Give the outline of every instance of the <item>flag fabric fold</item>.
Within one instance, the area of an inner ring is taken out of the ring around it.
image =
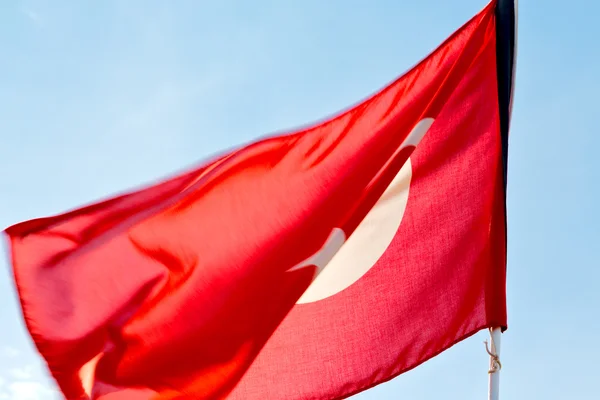
[[[163,182],[60,215],[23,222],[8,228],[14,276],[27,328],[66,399],[152,399],[207,398],[260,399],[338,399],[385,381],[419,364],[484,327],[506,325],[505,287],[505,230],[502,138],[500,129],[496,56],[495,0],[411,70],[369,98],[334,117],[304,129],[254,142]]]

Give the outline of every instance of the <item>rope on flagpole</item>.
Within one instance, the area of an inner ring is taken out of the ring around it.
[[[492,374],[499,371],[502,367],[498,354],[496,354],[496,348],[493,337],[492,333],[492,329],[490,327],[490,337],[492,344],[492,350],[489,349],[488,344],[488,340],[484,341],[486,351],[490,357],[491,361],[490,362],[490,368],[488,372],[490,374]]]

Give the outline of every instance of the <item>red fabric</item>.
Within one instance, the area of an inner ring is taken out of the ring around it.
[[[257,400],[282,399],[293,400],[342,398],[388,380],[422,363],[461,340],[486,327],[506,327],[505,284],[504,198],[502,183],[501,148],[496,91],[494,43],[491,38],[489,46],[482,50],[411,157],[413,173],[407,208],[396,236],[376,265],[354,284],[338,294],[317,302],[296,305],[275,332],[229,398],[237,400]]]
[[[82,367],[95,358],[93,398],[110,399],[234,398],[245,399],[326,399],[345,396],[387,379],[426,360],[461,339],[486,326],[506,326],[504,290],[504,214],[496,81],[494,20],[492,3],[411,71],[369,99],[334,118],[304,130],[259,141],[158,185],[58,216],[25,222],[6,229],[11,241],[14,274],[27,327],[67,399],[87,398],[80,378]],[[402,144],[418,121],[428,117],[437,119],[411,158],[414,171],[406,213],[391,245],[370,272],[342,292],[318,302],[293,306],[314,278],[315,267],[289,270],[318,251],[335,227],[350,235],[411,154],[414,147]]]

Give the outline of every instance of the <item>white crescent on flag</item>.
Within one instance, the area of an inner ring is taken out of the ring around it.
[[[296,303],[300,304],[314,302],[331,296],[342,291],[357,281],[373,267],[391,243],[401,223],[407,204],[412,173],[411,163],[409,158],[378,201],[348,239],[344,243],[345,235],[340,229],[334,231],[321,250],[307,261],[294,268],[308,265],[309,261],[328,260],[327,265],[311,264],[318,266],[316,278]],[[417,123],[403,144],[401,148],[417,145],[434,122],[434,118],[426,118]],[[318,257],[320,255],[329,257]]]

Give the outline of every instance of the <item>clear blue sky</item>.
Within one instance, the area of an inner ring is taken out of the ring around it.
[[[485,5],[486,0],[430,0],[408,1],[374,0],[230,1],[124,1],[78,2],[62,0],[1,1],[0,6],[0,228],[27,219],[53,214],[165,176],[216,152],[267,133],[311,122],[356,102],[405,71]],[[501,392],[503,399],[591,399],[597,395],[600,318],[600,247],[598,98],[600,91],[600,25],[597,20],[600,7],[594,0],[520,2],[517,85],[510,145],[508,209],[509,235],[508,295],[509,329],[503,338]],[[362,394],[358,399],[483,399],[487,391],[487,359],[482,342],[488,335],[480,333],[414,370]],[[5,245],[0,253],[0,399],[54,399],[45,373],[24,329],[10,277]]]

